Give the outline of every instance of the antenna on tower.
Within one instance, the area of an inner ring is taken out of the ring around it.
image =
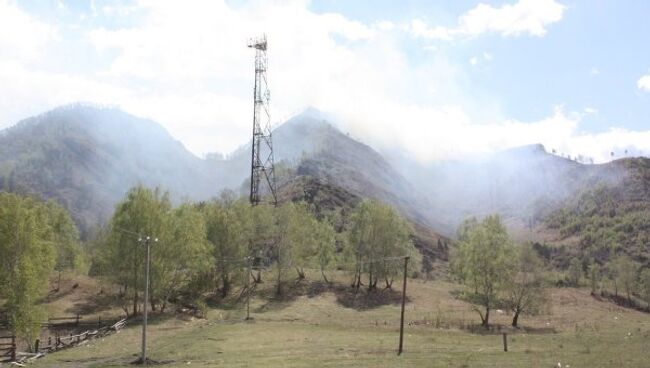
[[[266,35],[262,35],[261,37],[250,39],[247,46],[255,49],[255,68],[254,101],[253,130],[251,172],[250,203],[256,205],[261,202],[262,193],[261,192],[260,183],[264,180],[272,197],[273,205],[277,204],[275,175],[274,168],[274,157],[272,139],[269,104],[270,98],[270,93],[267,81],[267,68],[268,64],[267,53],[267,42]]]

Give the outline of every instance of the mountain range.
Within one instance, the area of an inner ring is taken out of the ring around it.
[[[427,233],[431,243],[454,236],[457,225],[468,216],[482,216],[489,213],[501,213],[515,233],[541,241],[562,241],[562,237],[548,220],[563,209],[573,205],[584,193],[600,188],[617,188],[633,183],[634,192],[621,198],[641,204],[643,214],[649,201],[648,158],[622,159],[602,165],[583,164],[549,153],[540,145],[524,146],[469,160],[448,161],[425,164],[406,158],[388,160],[379,152],[339,131],[323,113],[310,109],[278,126],[273,132],[274,150],[278,170],[280,196],[284,198],[308,197],[315,192],[328,194],[325,202],[339,206],[350,200],[368,197],[379,199],[396,207],[423,233]],[[245,194],[250,173],[250,142],[228,156],[209,155],[205,158],[196,157],[156,122],[136,117],[114,108],[105,108],[87,104],[72,104],[26,119],[0,132],[0,190],[36,194],[46,199],[55,199],[68,208],[84,234],[105,223],[112,213],[114,206],[133,185],[157,186],[169,191],[175,201],[208,199],[217,196],[222,189],[230,188]]]

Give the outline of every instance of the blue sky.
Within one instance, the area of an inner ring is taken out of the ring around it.
[[[642,155],[650,154],[650,23],[650,3],[643,1],[508,0],[504,1],[226,1],[217,0],[19,1],[0,0],[0,128],[62,104],[81,100],[120,107],[129,112],[158,121],[198,156],[211,151],[229,152],[246,142],[249,135],[253,55],[245,46],[246,38],[265,31],[269,37],[270,82],[274,123],[279,123],[310,105],[334,115],[338,127],[381,151],[397,151],[424,162],[484,153],[523,144],[540,143],[566,154],[592,157],[598,162],[609,160],[609,151]]]

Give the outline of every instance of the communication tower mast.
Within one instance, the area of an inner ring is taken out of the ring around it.
[[[273,205],[277,204],[275,175],[274,170],[274,155],[273,151],[271,127],[269,104],[270,98],[270,92],[268,88],[267,75],[267,68],[268,64],[267,53],[267,42],[266,35],[262,35],[261,37],[250,39],[247,47],[255,49],[255,67],[254,100],[253,130],[250,193],[250,203],[253,205],[260,203],[262,195],[260,184],[263,180],[268,187],[269,194],[272,196]]]

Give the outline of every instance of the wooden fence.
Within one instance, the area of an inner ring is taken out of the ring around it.
[[[16,360],[16,336],[0,336],[0,362],[10,362]]]
[[[106,326],[91,330],[87,330],[81,333],[75,335],[71,334],[63,337],[59,336],[53,338],[49,337],[47,341],[47,345],[42,345],[38,339],[36,343],[35,351],[40,352],[50,352],[70,347],[75,346],[89,339],[106,336],[118,331],[124,327],[126,323],[126,319],[124,318],[111,325]],[[101,319],[99,323],[101,326]]]
[[[36,340],[34,348],[35,353],[23,353],[17,352],[15,336],[0,336],[0,362],[10,362],[17,361],[21,363],[27,360],[34,359],[43,356],[44,354],[76,346],[82,344],[91,339],[107,336],[120,330],[126,325],[126,318],[124,318],[110,325],[102,326],[102,322],[99,318],[97,323],[90,323],[86,322],[85,325],[91,325],[98,328],[85,331],[76,335],[49,337],[45,346],[40,340]],[[83,326],[78,316],[74,320],[73,326]],[[51,321],[72,320],[72,318],[65,318],[48,319]],[[71,323],[58,323],[57,326],[63,325],[67,326],[72,324]],[[10,339],[11,343],[3,343],[3,339]]]
[[[83,317],[79,315],[73,315],[75,316],[55,317],[49,317],[47,321],[39,323],[40,327],[50,329],[80,327],[95,327],[100,328],[114,323],[115,319],[111,320],[102,320],[101,316],[96,319],[83,319]],[[0,319],[0,330],[4,329],[9,331],[9,325],[8,321]]]

